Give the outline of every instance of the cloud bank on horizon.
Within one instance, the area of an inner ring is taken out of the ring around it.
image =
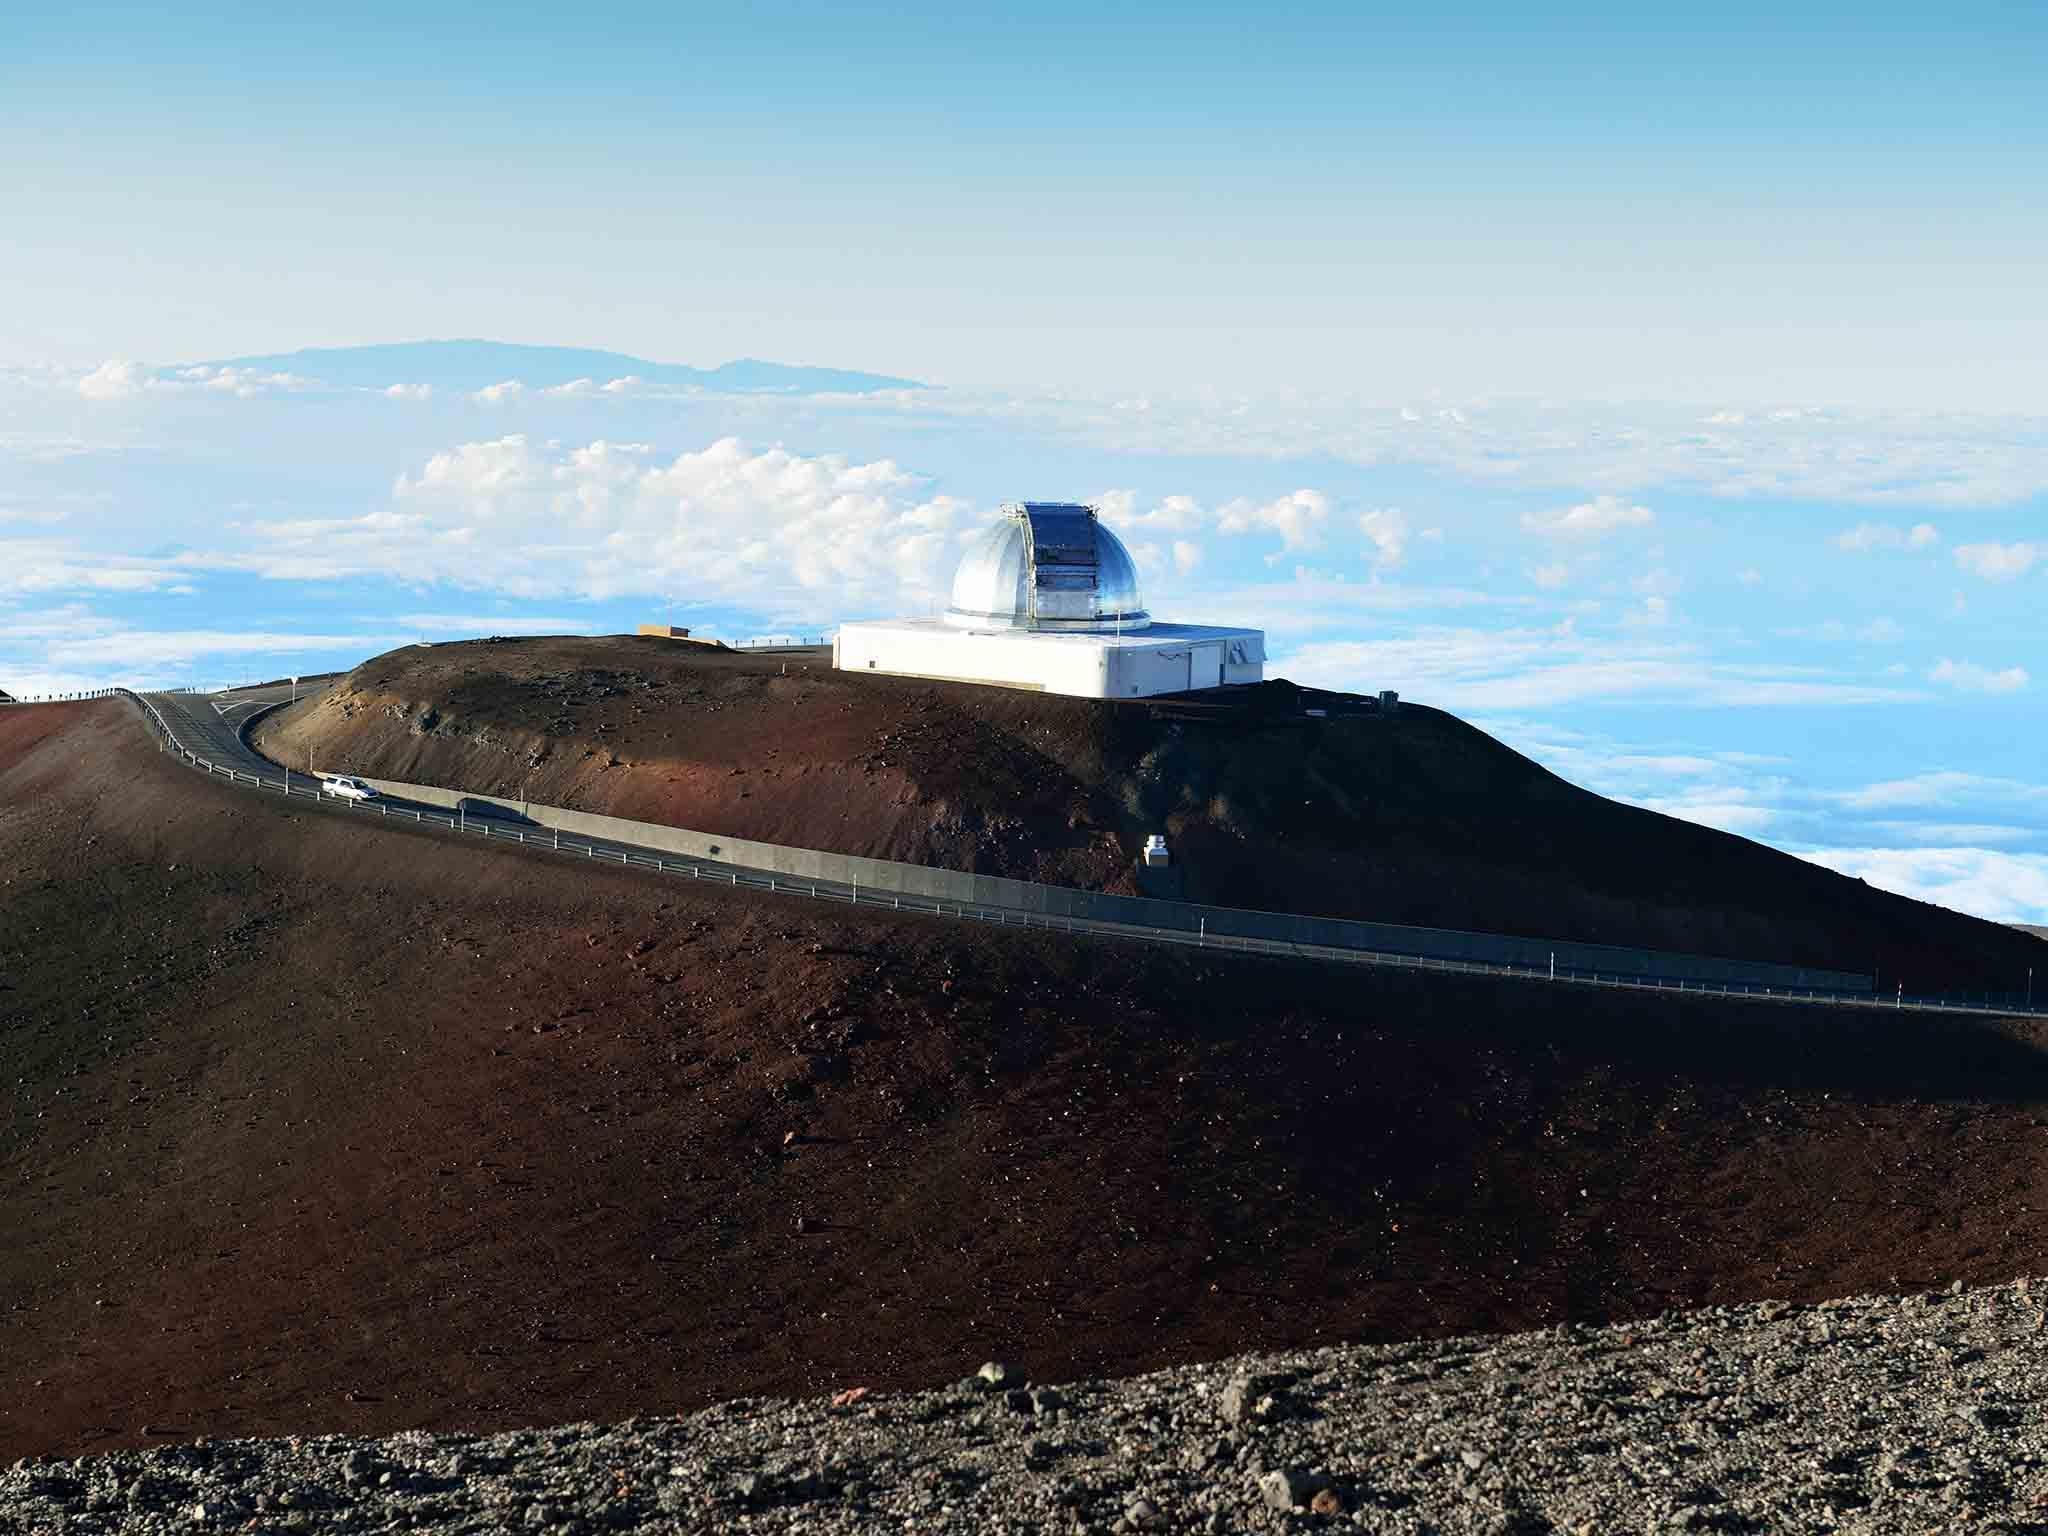
[[[1656,809],[1773,842],[1889,887],[2008,920],[2048,921],[2048,791],[2039,784],[2047,658],[2036,614],[2047,586],[2048,422],[1783,408],[1226,399],[977,396],[849,370],[682,370],[618,355],[459,344],[153,366],[131,362],[0,372],[0,686],[20,695],[122,682],[159,685],[339,666],[416,637],[622,629],[661,611],[723,634],[817,633],[842,618],[938,606],[957,550],[1000,501],[1031,495],[1094,499],[1134,550],[1155,613],[1265,626],[1279,675],[1341,688],[1389,688],[1472,716],[1573,780]]]

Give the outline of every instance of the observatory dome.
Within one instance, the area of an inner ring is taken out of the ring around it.
[[[1095,508],[1081,504],[1019,503],[1004,505],[997,521],[964,555],[956,571],[945,623],[960,629],[1011,629],[1075,633],[1135,631],[1148,627],[1150,620],[1142,605],[1134,562],[1120,540],[1099,521]]]

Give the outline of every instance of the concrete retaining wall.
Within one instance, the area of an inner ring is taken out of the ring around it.
[[[1872,979],[1862,974],[1641,949],[1226,908],[1107,894],[768,843],[429,786],[365,778],[381,792],[453,810],[460,803],[487,804],[573,836],[614,841],[763,872],[968,905],[982,905],[1170,930],[1257,938],[1421,957],[1547,968],[1553,959],[1559,970],[1795,989],[1869,993]]]

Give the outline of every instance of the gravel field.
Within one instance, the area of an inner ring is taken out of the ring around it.
[[[1018,1367],[991,1363],[979,1377],[939,1391],[797,1402],[739,1399],[691,1416],[510,1433],[203,1442],[68,1461],[26,1460],[0,1474],[0,1531],[139,1532],[215,1528],[334,1531],[1067,1531],[1355,1529],[1390,1532],[2048,1532],[2047,1284],[2010,1286],[1825,1303],[1717,1308],[1626,1325],[1244,1358],[1115,1381],[1033,1386]]]

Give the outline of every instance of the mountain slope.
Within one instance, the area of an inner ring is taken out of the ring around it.
[[[1650,1315],[1677,1305],[1922,1287],[2035,1272],[2048,1237],[2048,1071],[2039,1024],[1970,1023],[1198,955],[730,891],[465,842],[232,789],[157,754],[131,710],[115,704],[0,711],[0,1321],[0,1457],[206,1435],[490,1427],[667,1412],[741,1395],[933,1385],[1009,1357],[1044,1379],[1102,1375],[1256,1348]]]
[[[446,340],[298,350],[292,352],[218,360],[193,366],[288,373],[342,387],[380,389],[399,383],[431,385],[438,390],[469,391],[514,379],[535,390],[587,379],[599,384],[630,376],[652,384],[746,393],[859,393],[924,387],[910,380],[859,371],[739,359],[708,369],[656,361],[603,350],[525,345],[481,340]]]
[[[748,656],[632,636],[489,641],[389,652],[259,730],[257,743],[283,762],[515,796],[744,837],[1097,889],[1133,889],[1135,855],[1149,832],[1169,835],[1186,899],[1207,903],[1650,947],[1874,973],[1883,988],[2021,991],[2034,944],[2012,930],[1890,894],[1739,837],[1609,801],[1571,785],[1453,716],[1411,704],[1391,719],[1345,717],[1342,697],[1319,696],[1332,718],[1306,718],[1301,691],[1276,681],[1241,696],[1242,711],[1214,720],[1172,718],[1176,709],[837,672],[815,657]]]

